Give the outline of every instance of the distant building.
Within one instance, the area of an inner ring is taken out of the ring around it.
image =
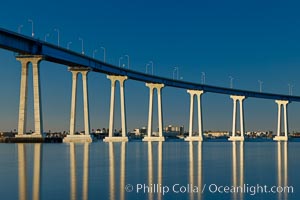
[[[229,131],[205,131],[204,134],[205,137],[212,138],[228,137],[229,137],[230,134]]]
[[[168,125],[169,126],[165,127],[163,131],[164,131],[164,136],[175,137],[179,135],[183,135],[184,133],[184,126],[180,126]]]

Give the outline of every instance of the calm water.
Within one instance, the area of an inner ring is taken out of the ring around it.
[[[300,199],[300,155],[300,143],[296,142],[283,143],[271,142],[247,142],[243,143],[217,142],[190,143],[186,142],[168,142],[161,143],[134,142],[124,143],[105,143],[101,142],[81,144],[0,144],[0,191],[1,199],[131,199],[275,199]],[[278,188],[273,187],[272,191],[282,191],[284,186],[292,186],[289,192],[271,193],[272,186],[283,186]],[[234,192],[238,185],[238,192]]]

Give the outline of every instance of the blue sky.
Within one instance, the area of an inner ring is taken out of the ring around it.
[[[120,56],[126,54],[130,56],[131,69],[145,72],[145,65],[152,59],[154,63],[154,73],[159,76],[172,77],[174,66],[179,67],[180,77],[191,82],[201,82],[201,72],[206,72],[206,84],[229,87],[229,76],[234,77],[234,87],[249,90],[259,90],[258,79],[263,81],[263,91],[275,93],[288,94],[288,84],[293,84],[293,95],[300,95],[300,36],[300,14],[298,10],[300,4],[296,1],[223,1],[219,0],[205,1],[186,1],[182,2],[153,0],[149,1],[95,1],[88,0],[82,1],[42,1],[33,0],[29,1],[9,1],[0,7],[0,23],[2,28],[17,31],[19,25],[23,25],[21,33],[31,36],[31,25],[27,19],[33,19],[35,37],[44,40],[46,34],[50,34],[46,41],[57,44],[56,27],[60,32],[60,45],[66,47],[68,42],[72,42],[70,49],[81,53],[81,43],[78,38],[83,38],[85,54],[92,56],[93,51],[97,49],[96,58],[103,59],[101,46],[106,47],[106,58],[108,62],[117,65]],[[41,62],[42,99],[44,123],[44,130],[69,130],[69,122],[71,86],[71,75],[64,66],[46,62]],[[0,130],[9,130],[17,128],[20,76],[20,64],[15,60],[13,53],[0,50],[1,83],[0,88],[2,98],[0,98]],[[90,73],[89,78],[89,85],[91,128],[108,127],[110,84],[105,75]],[[203,121],[205,130],[231,130],[232,102],[228,96],[208,93],[203,96]],[[148,100],[148,91],[143,82],[126,81],[126,102],[128,130],[147,125]],[[245,107],[246,130],[276,130],[277,106],[272,100],[246,99]],[[163,99],[164,124],[184,125],[188,130],[189,97],[186,91],[172,88],[163,88]],[[290,130],[300,130],[299,117],[300,108],[299,103],[292,103],[289,107]],[[79,91],[78,98],[77,130],[83,130],[82,97]],[[32,88],[29,92],[28,129],[33,129]],[[120,127],[119,94],[117,90],[115,122],[116,128]],[[153,127],[157,126],[155,115]],[[158,113],[154,106],[154,114]]]

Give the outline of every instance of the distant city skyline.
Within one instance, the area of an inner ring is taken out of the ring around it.
[[[253,2],[227,1],[200,2],[196,1],[181,2],[163,1],[140,2],[136,1],[123,2],[115,1],[87,1],[83,2],[54,1],[47,5],[47,9],[39,7],[40,3],[35,0],[28,2],[19,1],[17,8],[14,2],[6,2],[0,9],[0,21],[1,27],[49,42],[101,60],[105,58],[107,62],[118,66],[120,57],[124,57],[124,64],[133,70],[151,73],[151,67],[145,66],[153,61],[153,74],[170,78],[174,78],[174,67],[178,67],[176,76],[186,81],[201,83],[204,79],[206,84],[250,90],[300,96],[300,25],[300,14],[297,9],[300,5],[297,1],[282,2],[278,1]],[[66,67],[46,62],[41,62],[41,82],[44,130],[60,131],[69,129],[71,90],[71,76]],[[8,131],[17,129],[19,101],[19,94],[21,66],[12,53],[0,49],[1,84],[0,89],[2,98],[0,98],[0,131]],[[110,83],[104,74],[98,74],[91,72],[89,76],[89,94],[91,129],[108,128]],[[226,95],[205,93],[202,98],[204,130],[231,130],[232,122],[232,100]],[[147,125],[148,109],[148,88],[142,83],[129,80],[125,82],[125,93],[128,131]],[[277,106],[273,100],[245,99],[245,130],[276,130]],[[163,107],[164,125],[176,124],[188,127],[189,111],[189,96],[185,90],[166,87],[163,91]],[[300,130],[299,120],[300,104],[292,102],[289,106],[289,121],[290,131]],[[77,114],[78,121],[77,131],[83,130],[83,116],[82,97],[79,91]],[[33,129],[32,90],[29,89],[28,125],[27,130]],[[120,121],[119,94],[116,93],[115,129],[120,129],[121,125]],[[157,102],[154,101],[154,131],[157,126]],[[82,90],[80,82],[78,90]],[[261,87],[259,80],[264,83]]]

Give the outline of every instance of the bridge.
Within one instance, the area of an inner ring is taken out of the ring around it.
[[[186,89],[190,96],[190,105],[189,136],[184,140],[189,141],[203,141],[202,118],[202,110],[201,97],[205,92],[229,95],[233,102],[232,136],[228,139],[231,141],[244,141],[244,126],[243,103],[246,98],[258,98],[274,100],[278,105],[278,112],[277,135],[273,140],[282,141],[288,141],[288,135],[287,105],[291,102],[300,102],[300,96],[276,94],[235,89],[195,83],[179,80],[175,80],[158,76],[151,75],[119,67],[113,65],[90,57],[34,38],[25,36],[5,29],[0,28],[0,48],[17,53],[16,59],[22,64],[22,70],[20,90],[20,96],[18,130],[17,138],[39,138],[43,137],[43,125],[40,92],[40,86],[39,65],[42,60],[60,64],[67,66],[72,75],[72,91],[70,121],[70,132],[68,136],[64,138],[64,142],[74,142],[91,141],[89,119],[88,83],[87,78],[89,72],[104,73],[111,82],[110,116],[109,119],[109,136],[104,138],[104,142],[117,142],[128,141],[126,127],[126,120],[124,90],[126,80],[129,79],[144,82],[149,89],[149,106],[147,135],[142,141],[164,141],[162,130],[163,129],[162,102],[161,95],[163,87],[173,87]],[[34,113],[34,122],[35,128],[34,133],[30,135],[26,134],[27,93],[28,87],[28,64],[32,63],[33,75]],[[85,135],[75,135],[77,79],[79,73],[82,73],[84,106],[84,119]],[[115,87],[118,80],[120,85],[122,137],[117,137],[113,135],[114,125],[114,107]],[[158,137],[152,136],[153,96],[154,91],[157,91],[159,133]],[[198,135],[194,136],[192,131],[194,114],[194,96],[197,96],[198,118]],[[240,135],[237,135],[236,126],[238,104],[240,112]],[[284,135],[281,135],[281,114],[282,110],[284,117]]]

